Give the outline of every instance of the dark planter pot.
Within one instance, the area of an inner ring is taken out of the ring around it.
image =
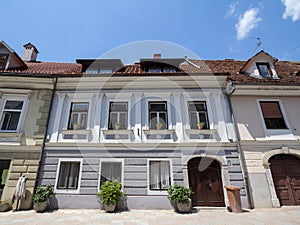
[[[116,208],[116,204],[110,204],[108,205],[104,205],[104,210],[107,212],[114,212]]]
[[[11,210],[11,208],[12,208],[10,204],[4,204],[0,206],[0,212],[5,212]]]
[[[48,201],[49,200],[45,201],[40,204],[34,203],[34,210],[37,212],[41,212],[46,210],[48,205]]]

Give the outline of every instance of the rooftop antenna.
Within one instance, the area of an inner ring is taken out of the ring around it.
[[[257,41],[256,47],[253,52],[253,55],[257,50],[257,49],[261,48],[261,50],[264,50],[262,43],[262,42],[261,38],[257,37],[258,38],[253,38],[251,39],[256,39]]]

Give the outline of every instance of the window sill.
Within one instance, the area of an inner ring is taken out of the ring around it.
[[[70,135],[75,134],[85,134],[86,135],[90,133],[90,130],[82,129],[84,130],[61,130],[61,133],[64,134],[72,134]]]
[[[121,135],[128,135],[134,132],[132,131],[134,130],[119,129],[121,130],[102,130],[102,132],[106,135],[116,135],[114,134]]]
[[[185,130],[187,134],[214,134],[218,131],[215,129],[187,129]]]
[[[24,134],[25,133],[13,132],[0,132],[0,142],[20,142],[22,137]]]
[[[155,129],[150,129],[152,130],[143,130],[143,132],[147,135],[165,135],[169,134],[170,135],[174,133],[176,131],[173,129],[163,129],[159,130]]]

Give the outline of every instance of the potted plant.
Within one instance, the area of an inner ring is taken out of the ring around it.
[[[198,129],[203,129],[204,128],[206,123],[204,122],[199,122],[198,124],[197,122]]]
[[[121,127],[120,123],[116,122],[115,125],[115,130],[119,130]]]
[[[120,198],[125,196],[125,194],[122,190],[122,185],[120,182],[116,181],[106,181],[101,185],[100,190],[96,195],[97,198],[99,198],[103,207],[106,212],[114,212],[116,208],[116,206]]]
[[[190,195],[194,193],[193,192],[191,189],[192,188],[185,187],[178,184],[177,184],[170,186],[168,190],[167,191],[169,195],[169,199],[175,203],[177,203],[176,204],[178,211],[183,213],[190,212],[192,207],[191,206],[191,202]]]
[[[73,130],[75,130],[79,129],[79,125],[80,126],[78,122],[75,122],[71,125],[73,126]]]
[[[163,124],[161,123],[157,123],[156,126],[157,130],[160,130],[163,126]]]
[[[51,185],[48,185],[44,188],[40,186],[38,187],[37,188],[34,195],[33,194],[34,210],[38,212],[42,212],[42,211],[46,210],[46,209],[48,205],[48,200],[53,194],[53,189]]]
[[[0,212],[5,212],[11,210],[12,207],[10,202],[7,200],[1,201],[0,199]]]

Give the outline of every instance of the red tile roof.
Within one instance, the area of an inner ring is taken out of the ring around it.
[[[81,68],[82,68],[81,64],[69,63],[46,62],[45,62],[25,62],[28,68],[24,70],[8,70],[3,72],[14,72],[24,74],[39,74],[58,75],[77,75],[81,74]]]

